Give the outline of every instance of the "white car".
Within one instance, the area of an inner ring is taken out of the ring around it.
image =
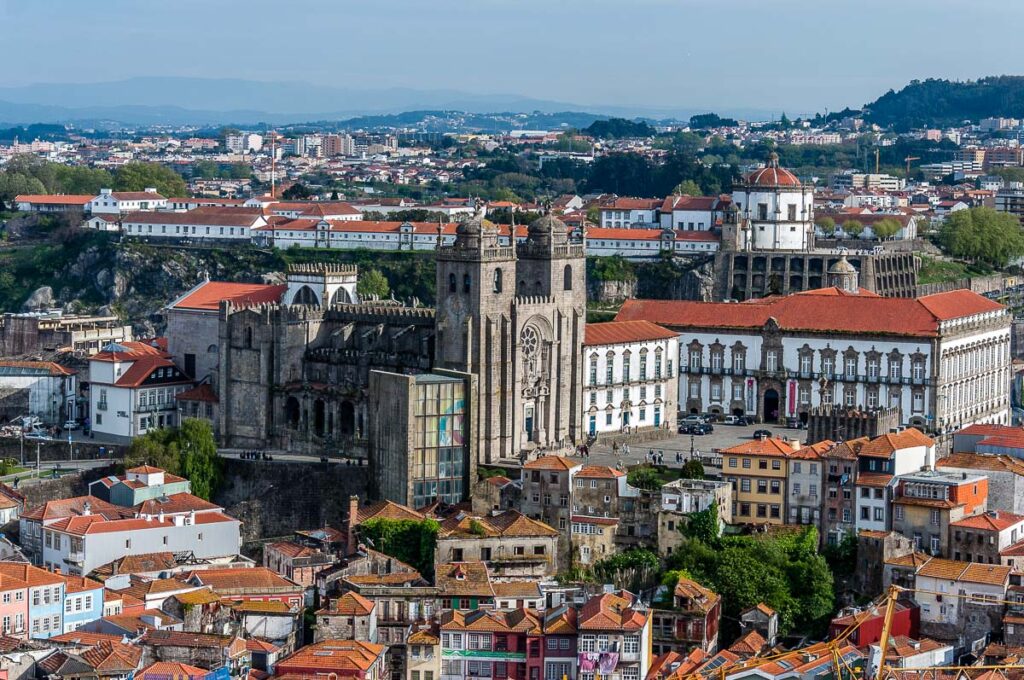
[[[63,424],[62,429],[65,431],[73,431],[79,429],[81,425],[77,421],[73,420],[68,420]]]

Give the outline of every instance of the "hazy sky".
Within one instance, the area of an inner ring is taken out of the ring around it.
[[[509,93],[582,104],[642,103],[650,107],[710,108],[747,107],[796,113],[860,105],[917,77],[967,78],[1024,71],[1019,32],[1024,23],[1024,2],[1013,0],[514,0],[0,0],[0,24],[3,28],[0,86],[43,82],[93,82],[139,76],[196,76],[320,82],[337,86],[447,88],[484,93]]]

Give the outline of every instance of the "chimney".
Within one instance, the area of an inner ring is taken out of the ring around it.
[[[356,528],[358,519],[359,497],[356,495],[350,495],[349,500],[349,506],[347,522],[346,526],[347,530],[347,535],[346,552],[352,553],[356,545]]]
[[[88,500],[84,504],[82,514],[84,516],[90,516],[91,514],[91,504]]]
[[[793,451],[797,451],[801,449],[801,444],[799,440],[797,439],[791,439],[790,442]]]

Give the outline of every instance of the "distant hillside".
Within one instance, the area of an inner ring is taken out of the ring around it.
[[[865,107],[868,120],[883,126],[890,126],[901,129],[950,125],[967,120],[976,122],[981,118],[997,116],[1024,118],[1024,76],[986,77],[976,81],[955,82],[941,79],[915,80],[897,92],[892,90]]]

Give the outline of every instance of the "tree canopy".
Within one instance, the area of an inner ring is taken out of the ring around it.
[[[627,475],[627,481],[630,485],[643,490],[655,490],[660,488],[662,484],[658,473],[653,467],[647,466],[641,466],[630,470]]]
[[[388,297],[390,293],[390,288],[388,280],[378,269],[371,269],[360,272],[357,284],[357,292],[361,298],[368,298],[374,296],[380,299],[384,299]]]
[[[359,527],[360,538],[369,541],[375,549],[391,556],[414,567],[427,578],[432,578],[434,571],[434,557],[439,527],[438,522],[432,519],[410,520],[383,518],[375,518],[362,523]]]
[[[133,440],[125,457],[124,463],[126,468],[147,464],[164,469],[169,473],[187,478],[191,483],[192,494],[209,500],[223,481],[223,460],[219,457],[211,426],[207,420],[185,418],[179,428],[164,428],[151,430],[144,435]]]
[[[951,213],[946,219],[939,232],[939,241],[946,252],[953,256],[999,268],[1005,267],[1011,260],[1024,255],[1024,233],[1018,220],[1015,216],[986,207],[977,207]]]
[[[114,189],[121,191],[141,191],[151,187],[156,188],[157,192],[166,197],[187,196],[187,186],[181,176],[169,168],[158,163],[131,162],[121,166],[117,170],[114,177]]]
[[[643,121],[635,121],[619,118],[610,118],[612,119],[594,121],[591,125],[584,129],[584,132],[593,137],[600,139],[611,139],[637,137],[649,137],[655,135],[655,130],[647,123]]]

